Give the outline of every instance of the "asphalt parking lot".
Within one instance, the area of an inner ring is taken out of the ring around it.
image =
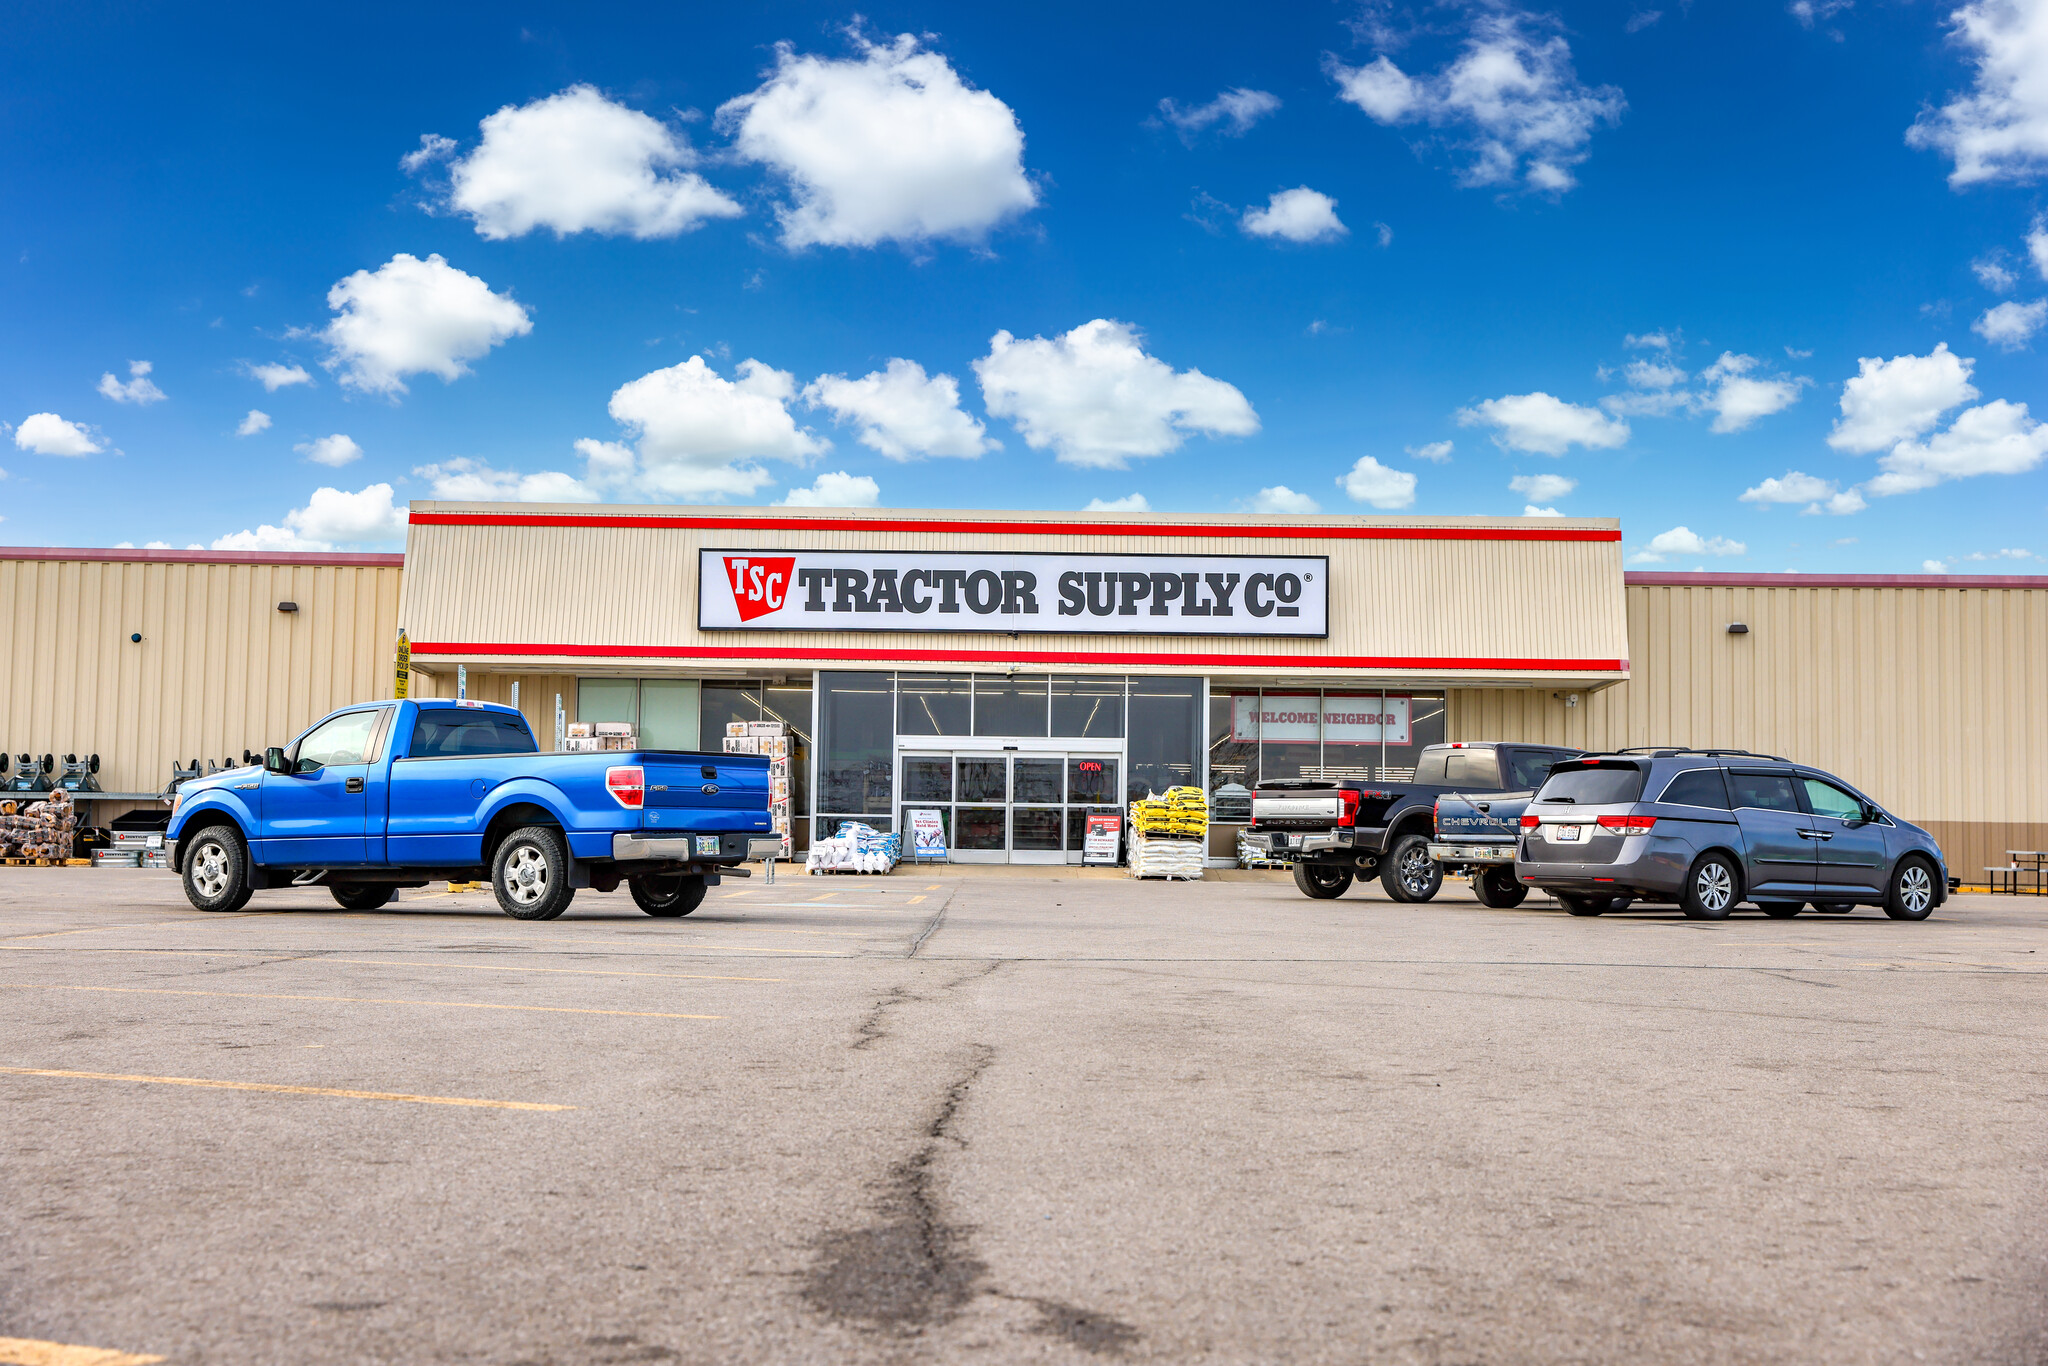
[[[1303,1362],[2040,1362],[2048,1348],[2048,899],[1962,896],[1919,925],[1861,914],[1690,923],[1669,912],[1573,920],[1544,901],[1489,912],[1454,883],[1430,906],[1389,904],[1376,887],[1313,903],[1282,879],[1182,884],[901,870],[896,876],[728,881],[687,921],[656,922],[619,895],[582,894],[566,919],[533,925],[499,917],[486,894],[411,893],[384,912],[346,914],[319,890],[261,893],[241,914],[194,914],[168,873],[0,868],[0,1362],[11,1338],[134,1354],[49,1361],[508,1363],[1038,1361]]]

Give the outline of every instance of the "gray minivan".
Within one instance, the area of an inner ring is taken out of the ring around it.
[[[1574,915],[1597,915],[1637,901],[1676,902],[1690,918],[1721,919],[1748,900],[1773,917],[1791,917],[1809,904],[1824,912],[1844,912],[1859,904],[1881,906],[1894,919],[1922,920],[1945,900],[1949,886],[1943,854],[1931,834],[1884,811],[1877,803],[1828,773],[1772,756],[1722,750],[1654,749],[1588,756],[1559,763],[1523,812],[1514,872],[1522,882],[1551,893]]]

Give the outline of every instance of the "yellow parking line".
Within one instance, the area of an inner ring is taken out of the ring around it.
[[[286,1094],[305,1095],[531,1111],[568,1111],[577,1107],[567,1105],[421,1095],[205,1079],[0,1066],[0,1074],[42,1077],[134,1082]]]
[[[167,1360],[162,1356],[124,1353],[116,1350],[70,1345],[47,1341],[0,1337],[0,1362],[13,1366],[147,1366]]]
[[[918,904],[926,899],[925,895],[921,894],[909,897],[906,904]]]
[[[136,994],[146,994],[319,1002],[433,1006],[554,1013],[575,1013],[646,1018],[668,1018],[718,1020],[726,1018],[720,1015],[633,1011],[491,1003],[428,1001],[394,998],[357,998],[333,996],[263,993],[220,992],[183,989],[161,989],[59,984],[0,983],[0,989],[38,989]]]
[[[810,901],[822,901],[840,895],[836,890],[832,892],[828,892],[809,898]]]
[[[532,966],[422,962],[399,960],[355,960],[302,955],[279,951],[176,950],[172,949],[85,949],[73,950],[52,948],[44,951],[162,956],[235,956],[265,958],[276,964],[293,964],[306,962],[407,967],[442,970],[464,970],[598,975],[741,982],[782,983],[790,979],[729,975],[652,972],[623,970],[552,968]],[[31,951],[30,946],[0,945],[0,949],[19,947],[24,951]]]

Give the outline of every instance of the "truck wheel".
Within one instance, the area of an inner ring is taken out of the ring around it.
[[[1342,895],[1351,886],[1353,875],[1349,869],[1327,864],[1296,862],[1293,866],[1293,878],[1298,888],[1304,895],[1316,899],[1333,899]]]
[[[247,851],[238,835],[225,825],[209,826],[193,839],[183,858],[183,886],[189,902],[197,910],[211,912],[231,912],[240,910],[250,900],[253,890],[249,884]]]
[[[1847,914],[1855,910],[1855,903],[1845,902],[1818,902],[1813,904],[1815,910],[1825,914]]]
[[[1774,902],[1757,902],[1758,906],[1768,917],[1782,919],[1796,917],[1804,907],[1804,902]]]
[[[677,875],[646,875],[634,877],[629,882],[630,892],[637,905],[650,916],[667,918],[687,916],[701,905],[708,889],[704,876]]]
[[[1709,852],[1696,860],[1688,872],[1680,903],[1685,917],[1699,919],[1726,919],[1742,898],[1741,873],[1725,855]]]
[[[348,911],[365,911],[377,909],[389,903],[395,895],[396,889],[390,886],[370,885],[332,885],[329,889],[338,905]]]
[[[552,827],[535,825],[516,830],[499,845],[493,861],[492,885],[500,909],[511,918],[539,921],[555,918],[565,912],[575,893],[569,882],[569,863],[561,833]]]
[[[1427,837],[1411,833],[1398,839],[1383,864],[1381,874],[1382,887],[1390,898],[1398,902],[1425,903],[1436,895],[1442,884],[1442,867],[1429,857]]]
[[[1933,874],[1926,862],[1918,858],[1909,857],[1900,861],[1893,873],[1884,907],[1887,915],[1892,919],[1919,921],[1929,917],[1935,905],[1935,884]]]
[[[1559,894],[1557,899],[1571,915],[1583,917],[1599,916],[1615,906],[1616,898],[1609,896],[1587,896]]]
[[[1497,909],[1511,909],[1525,901],[1529,889],[1516,878],[1512,868],[1501,867],[1486,870],[1472,879],[1472,887],[1476,898],[1482,906]]]

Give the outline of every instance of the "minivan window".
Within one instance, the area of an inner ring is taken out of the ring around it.
[[[1704,768],[1680,772],[1665,788],[1659,800],[1664,803],[1724,810],[1728,808],[1728,798],[1721,771],[1717,768]]]
[[[437,709],[422,710],[417,721],[409,754],[414,758],[533,753],[537,747],[521,718],[506,714],[469,710]]]
[[[1847,820],[1859,820],[1864,813],[1861,801],[1828,782],[1812,777],[1801,777],[1809,804],[1815,814]]]
[[[1507,751],[1509,775],[1508,786],[1513,790],[1541,788],[1552,767],[1562,756],[1553,751],[1514,749]]]
[[[1639,799],[1644,781],[1643,771],[1632,763],[1594,766],[1568,766],[1553,773],[1544,784],[1536,799],[1537,803],[1568,803],[1580,805],[1607,805],[1632,803]]]
[[[1729,772],[1728,781],[1732,805],[1736,808],[1752,808],[1796,812],[1801,811],[1790,777],[1782,774]]]
[[[1461,749],[1448,752],[1445,781],[1448,785],[1493,789],[1498,782],[1498,769],[1494,752],[1489,749]]]

